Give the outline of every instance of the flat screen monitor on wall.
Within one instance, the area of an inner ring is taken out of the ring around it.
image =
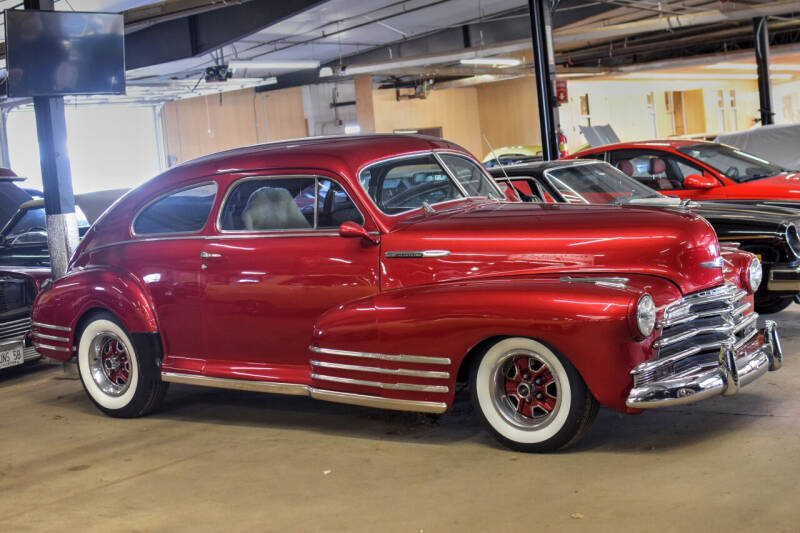
[[[7,93],[9,97],[53,96],[99,94],[125,94],[124,23],[121,14],[24,10],[6,10],[5,15],[7,72]]]

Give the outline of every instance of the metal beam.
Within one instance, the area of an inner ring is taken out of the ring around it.
[[[759,106],[761,121],[761,125],[766,125],[773,124],[772,95],[769,66],[770,66],[770,48],[768,26],[768,22],[766,17],[762,17],[753,19],[754,39],[754,46],[758,78]]]
[[[133,69],[196,56],[216,50],[324,2],[326,0],[293,0],[289,2],[278,2],[259,0],[224,7],[150,25],[136,31],[126,34],[126,69]]]
[[[555,109],[555,96],[553,75],[555,71],[552,48],[550,14],[550,7],[547,0],[529,0],[531,31],[533,38],[533,48],[536,89],[538,100],[539,119],[544,160],[558,160],[559,154],[557,136],[558,124]]]

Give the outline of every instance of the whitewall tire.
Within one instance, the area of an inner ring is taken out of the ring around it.
[[[86,322],[80,333],[77,348],[77,359],[79,374],[85,390],[97,407],[106,414],[117,417],[133,417],[140,416],[158,407],[166,391],[167,384],[162,382],[152,359],[153,354],[143,353],[137,349],[131,337],[115,316],[105,312],[95,312]]]
[[[577,441],[593,421],[597,411],[597,404],[577,371],[569,361],[542,343],[529,338],[514,337],[502,339],[490,346],[474,362],[470,377],[473,402],[491,433],[504,444],[515,450],[531,452],[555,451]]]

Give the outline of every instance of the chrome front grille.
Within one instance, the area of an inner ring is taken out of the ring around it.
[[[747,296],[747,292],[730,283],[722,286],[689,295],[666,306],[657,325],[661,333],[652,346],[658,351],[655,359],[636,367],[634,374],[634,387],[699,368],[717,365],[720,347],[729,343],[736,349],[741,348],[757,334],[756,324],[758,316],[755,312],[749,312],[752,304],[742,300]]]
[[[0,341],[10,340],[23,337],[30,329],[31,325],[31,321],[30,316],[6,322],[0,322]]]

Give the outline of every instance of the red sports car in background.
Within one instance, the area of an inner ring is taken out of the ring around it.
[[[571,158],[589,158],[607,161],[638,181],[665,194],[691,199],[770,200],[800,202],[800,172],[794,172],[732,147],[715,143],[686,140],[655,140],[612,144],[586,150],[574,154]]]

